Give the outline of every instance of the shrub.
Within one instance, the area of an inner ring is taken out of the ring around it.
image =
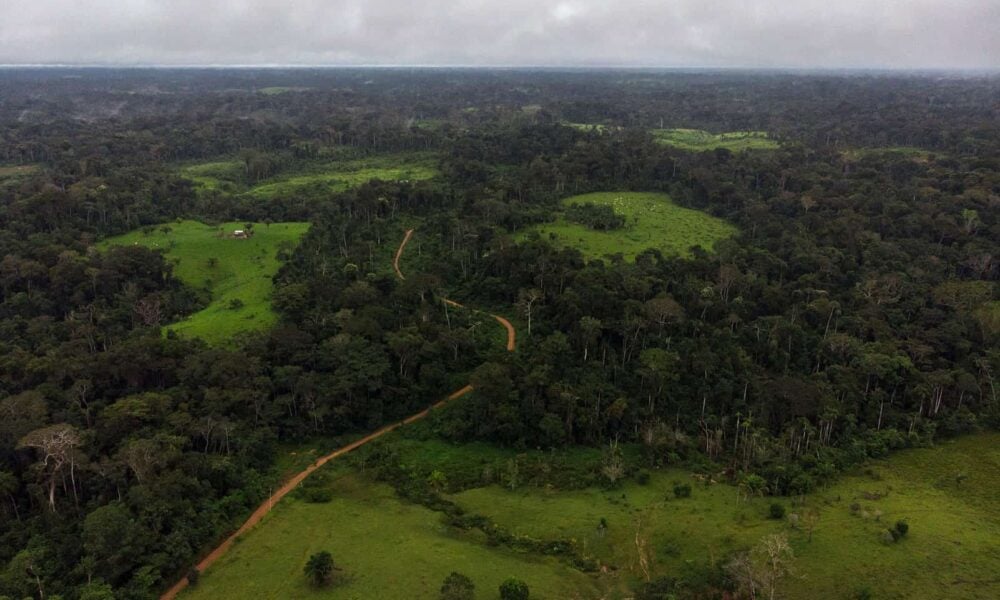
[[[331,554],[325,550],[321,552],[311,555],[304,569],[304,573],[312,584],[316,586],[325,586],[332,582],[334,572],[336,569]]]
[[[678,484],[673,487],[673,493],[676,498],[687,498],[691,496],[692,489],[690,484]]]
[[[511,577],[504,581],[499,588],[500,598],[503,600],[529,600],[529,589],[526,583],[516,578]]]
[[[200,577],[200,573],[198,569],[192,566],[188,571],[186,576],[189,586],[193,587],[197,586]]]
[[[646,485],[649,483],[651,476],[648,471],[642,470],[644,471],[639,471],[636,475],[636,481],[641,485]]]
[[[440,596],[441,600],[473,600],[475,587],[472,581],[466,576],[456,572],[452,572],[444,581],[440,591]]]
[[[311,503],[327,503],[331,501],[333,495],[331,489],[320,487],[307,487],[302,489],[302,496],[305,501]]]
[[[777,503],[772,503],[769,508],[769,518],[779,520],[784,518],[786,510],[783,504]]]
[[[899,538],[905,537],[907,535],[909,527],[905,521],[899,520],[901,521],[897,521],[893,529],[898,537]]]

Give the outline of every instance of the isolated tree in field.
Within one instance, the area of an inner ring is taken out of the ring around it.
[[[731,579],[735,584],[738,592],[752,599],[762,597],[773,600],[779,583],[787,575],[791,573],[794,556],[785,534],[775,534],[766,537],[748,552],[739,553],[726,565],[725,569]]]
[[[530,595],[529,589],[526,583],[519,579],[512,577],[506,580],[500,585],[499,590],[501,600],[528,600]]]
[[[603,456],[601,472],[607,480],[610,487],[614,487],[625,474],[625,467],[623,455],[617,441],[610,443]]]
[[[453,572],[446,577],[440,591],[440,600],[473,600],[475,595],[475,584],[466,576],[457,572]]]
[[[319,587],[328,585],[332,582],[334,573],[337,569],[330,553],[326,551],[321,552],[311,555],[304,569],[304,573],[312,584]]]
[[[747,500],[752,497],[762,497],[767,491],[767,481],[762,477],[752,473],[743,477],[738,486],[738,492],[739,496]]]

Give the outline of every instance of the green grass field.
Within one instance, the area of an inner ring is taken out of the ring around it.
[[[935,153],[931,151],[917,147],[901,146],[891,146],[893,147],[871,148],[858,148],[847,150],[842,153],[844,157],[850,160],[858,160],[870,156],[881,156],[890,155],[900,158],[906,158],[920,162],[927,162]]]
[[[236,159],[186,165],[180,168],[181,175],[193,181],[199,190],[218,190],[233,194],[245,193],[264,199],[282,196],[290,196],[307,188],[319,186],[327,191],[340,192],[376,179],[387,181],[414,180],[425,180],[438,176],[437,161],[432,153],[401,153],[362,158],[344,158],[310,161],[249,187],[244,183],[242,162]]]
[[[466,510],[488,516],[516,533],[544,539],[574,538],[603,561],[624,569],[635,581],[640,576],[635,540],[637,529],[649,541],[654,574],[677,575],[721,559],[729,552],[750,546],[766,534],[787,531],[796,555],[796,574],[782,584],[785,598],[846,599],[866,588],[879,599],[1000,598],[1000,509],[994,495],[1000,480],[1000,434],[982,434],[944,443],[937,448],[903,451],[806,498],[800,507],[785,498],[756,498],[749,501],[737,500],[735,487],[719,484],[707,486],[682,471],[656,472],[645,487],[632,482],[613,492],[597,489],[553,493],[529,487],[512,492],[495,486],[473,489],[452,496]],[[789,513],[819,512],[811,542],[804,528],[792,529],[787,521],[767,519],[767,507],[775,501],[785,504]],[[901,519],[910,523],[910,534],[901,543],[887,544],[881,539],[886,528]],[[673,482],[692,483],[692,498],[672,498]],[[609,522],[603,535],[596,528],[602,517]],[[953,476],[961,471],[968,478],[959,485]],[[855,514],[850,507],[855,501],[862,508]]]
[[[500,581],[514,574],[532,583],[532,598],[595,598],[595,583],[590,577],[552,558],[542,558],[487,546],[470,534],[456,533],[442,523],[440,514],[399,500],[391,488],[336,468],[330,469],[336,494],[330,503],[312,504],[291,497],[281,501],[260,525],[245,536],[217,564],[203,574],[198,586],[180,596],[187,599],[244,598],[275,599],[307,598],[404,600],[436,598],[443,579],[456,569],[470,577],[477,586],[477,598],[495,599]],[[342,572],[343,583],[319,591],[308,586],[302,572],[309,555],[323,550],[330,551]]]
[[[645,541],[652,576],[691,576],[723,562],[730,553],[754,545],[765,535],[785,531],[795,552],[794,573],[779,585],[779,598],[852,599],[865,589],[876,599],[994,598],[1000,592],[1000,509],[994,495],[1000,480],[1000,433],[985,433],[944,442],[935,448],[908,450],[869,464],[831,486],[800,499],[768,498],[739,499],[733,485],[710,482],[679,469],[655,471],[646,486],[630,481],[616,489],[565,490],[524,485],[512,491],[495,485],[475,488],[447,496],[471,514],[483,514],[512,533],[540,539],[573,539],[582,551],[609,566],[606,573],[583,574],[557,559],[486,545],[483,536],[446,527],[441,514],[400,500],[389,487],[374,482],[344,461],[321,470],[335,496],[329,504],[310,504],[290,496],[202,577],[198,588],[185,594],[186,598],[246,597],[265,598],[432,598],[445,575],[454,570],[468,575],[477,585],[477,598],[495,598],[498,581],[514,573],[530,585],[533,598],[628,598],[630,587],[641,580],[635,533]],[[394,436],[402,462],[412,468],[441,470],[447,475],[495,461],[504,462],[518,454],[483,444],[459,445]],[[310,590],[301,572],[310,553],[328,549],[345,571],[345,583],[326,590]],[[806,528],[766,517],[771,502],[783,503],[790,513],[819,515],[810,540]],[[910,534],[898,543],[884,543],[882,533],[899,519],[909,522]],[[598,451],[583,450],[576,461],[571,452],[559,453],[568,469],[599,461]],[[678,500],[671,492],[675,483],[691,483],[692,497]],[[532,462],[547,454],[528,452],[519,459]],[[602,531],[597,527],[603,517],[608,527]]]
[[[28,164],[30,165],[0,165],[0,186],[5,187],[12,185],[16,185],[23,179],[39,170],[39,165]]]
[[[722,148],[735,152],[746,150],[769,150],[779,148],[779,143],[769,138],[766,132],[759,131],[731,132],[716,134],[701,130],[689,129],[655,129],[650,132],[659,143],[690,151],[706,151]]]
[[[242,163],[236,159],[227,161],[217,161],[183,166],[180,170],[181,175],[193,181],[198,188],[206,190],[219,190],[234,192],[239,190],[244,168]]]
[[[280,266],[277,254],[281,248],[292,249],[309,227],[309,223],[274,223],[269,226],[257,224],[250,239],[234,239],[231,235],[235,229],[244,229],[244,223],[227,223],[211,226],[193,220],[165,224],[149,230],[138,230],[103,241],[101,247],[138,244],[164,250],[168,261],[174,264],[174,274],[185,284],[208,292],[212,301],[206,308],[167,328],[182,335],[202,338],[210,343],[221,343],[231,340],[241,332],[263,329],[273,324],[277,318],[270,305],[272,278]],[[242,303],[242,307],[233,307],[236,300]]]
[[[615,212],[626,218],[626,225],[618,230],[600,231],[569,221],[561,216],[553,222],[534,226],[519,236],[522,240],[528,231],[536,231],[544,238],[554,239],[557,243],[577,248],[586,256],[594,258],[620,253],[628,260],[634,259],[635,255],[648,248],[657,248],[665,254],[688,255],[690,247],[698,245],[710,251],[715,242],[733,235],[738,231],[734,226],[700,211],[685,208],[675,205],[666,194],[631,192],[603,192],[575,196],[562,200],[565,207],[579,202],[613,206]]]

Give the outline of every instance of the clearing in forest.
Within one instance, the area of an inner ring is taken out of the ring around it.
[[[29,164],[27,165],[0,165],[0,186],[5,187],[12,184],[16,184],[21,180],[39,170],[39,165]]]
[[[271,306],[272,278],[281,265],[280,252],[291,252],[309,227],[309,223],[291,223],[255,224],[248,236],[246,223],[236,222],[213,225],[187,220],[139,229],[101,242],[102,249],[114,245],[140,245],[163,250],[168,261],[174,265],[174,275],[184,283],[208,294],[210,302],[205,308],[167,327],[179,334],[201,338],[210,343],[224,343],[242,332],[265,329],[278,319]],[[235,231],[243,231],[245,236],[236,236]]]
[[[738,230],[729,223],[700,211],[681,207],[673,203],[668,195],[660,193],[628,192],[601,192],[574,196],[563,200],[564,209],[579,204],[607,205],[625,220],[623,227],[606,231],[593,229],[586,225],[569,220],[565,212],[553,222],[534,226],[529,229],[559,244],[576,248],[588,257],[597,258],[621,253],[628,261],[645,249],[656,248],[665,254],[686,255],[694,245],[710,251],[717,241],[734,235]]]
[[[435,154],[422,152],[383,155],[361,158],[322,160],[309,160],[252,185],[247,185],[243,162],[237,159],[194,164],[181,167],[181,175],[193,181],[201,191],[218,190],[233,194],[245,193],[263,199],[289,196],[306,190],[319,189],[326,192],[341,192],[374,180],[391,181],[414,181],[430,179],[439,174]]]
[[[909,146],[890,146],[886,147],[875,147],[855,148],[843,151],[842,154],[845,159],[855,161],[869,157],[888,158],[900,158],[912,160],[916,162],[923,163],[930,161],[936,154],[932,151],[921,148]]]
[[[483,517],[517,540],[569,541],[580,555],[597,560],[609,570],[586,574],[574,569],[571,559],[531,550],[512,551],[506,542],[492,545],[475,529],[452,527],[444,514],[401,499],[390,487],[373,480],[375,469],[361,469],[367,458],[324,466],[308,486],[331,500],[312,504],[299,492],[275,505],[259,526],[245,534],[182,598],[247,597],[299,597],[319,593],[325,598],[431,598],[452,570],[467,575],[476,584],[477,597],[494,598],[499,580],[514,574],[528,583],[535,598],[625,598],[644,577],[640,552],[653,579],[662,575],[704,582],[737,551],[756,545],[768,534],[785,533],[794,552],[794,573],[776,586],[781,597],[831,599],[869,595],[876,598],[983,598],[1000,596],[1000,581],[987,575],[1000,571],[1000,512],[993,498],[1000,472],[1000,433],[968,436],[930,448],[901,451],[888,458],[872,462],[823,489],[801,497],[747,497],[734,486],[676,468],[651,471],[648,480],[628,478],[611,487],[564,488],[563,482],[600,472],[601,450],[580,447],[557,451],[517,451],[480,443],[458,445],[395,433],[387,436],[415,478],[438,472],[435,480],[474,486],[443,497],[457,504],[471,522]],[[342,569],[343,582],[321,592],[310,592],[302,571],[309,554],[328,550]],[[898,541],[886,541],[887,530],[899,520],[909,523],[908,535]],[[786,509],[784,517],[772,519],[770,505],[777,503]],[[633,463],[641,454],[640,448],[627,447],[623,450]],[[480,483],[485,472],[504,485]],[[674,491],[688,485],[689,497]]]
[[[387,600],[408,600],[418,598],[437,598],[443,580],[453,571],[465,574],[475,582],[478,598],[495,598],[499,583],[514,575],[531,582],[532,598],[598,598],[591,578],[555,558],[524,554],[500,547],[490,547],[474,534],[454,531],[442,522],[441,514],[398,498],[392,488],[353,472],[341,463],[324,467],[333,498],[327,503],[311,503],[299,498],[288,498],[277,504],[257,527],[247,533],[211,568],[206,570],[196,587],[186,589],[180,599],[240,598],[295,598],[318,597],[333,599],[377,598]],[[322,551],[330,552],[338,566],[340,582],[321,591],[309,586],[302,569],[309,555]]]
[[[693,129],[654,129],[650,131],[658,143],[690,151],[707,151],[724,148],[734,152],[746,150],[769,150],[779,148],[779,143],[768,136],[767,132],[759,131],[743,131],[714,134],[706,131]]]
[[[1000,483],[1000,434],[988,433],[947,441],[934,448],[901,451],[887,459],[872,462],[829,487],[800,498],[739,498],[737,488],[676,470],[655,471],[646,485],[630,481],[612,492],[598,487],[559,492],[529,487],[513,491],[495,485],[471,489],[449,497],[470,514],[482,514],[513,533],[539,539],[576,539],[604,563],[630,567],[628,574],[638,579],[636,539],[645,540],[652,575],[685,576],[705,570],[710,560],[723,560],[731,552],[754,545],[765,535],[785,532],[795,554],[795,574],[777,585],[781,597],[827,599],[858,597],[926,599],[1000,597],[1000,579],[987,575],[1000,572],[1000,511],[992,493]],[[908,522],[910,532],[898,542],[886,541],[887,530],[898,521]],[[675,484],[691,484],[691,497],[679,498],[672,492]],[[771,503],[783,504],[787,515],[777,520],[768,515]],[[598,527],[603,518],[608,526]]]

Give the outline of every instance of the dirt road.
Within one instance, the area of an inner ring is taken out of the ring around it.
[[[410,424],[426,417],[432,409],[440,408],[450,401],[460,398],[473,390],[472,385],[466,385],[429,407],[408,417],[401,422],[388,425],[332,452],[318,459],[311,465],[288,480],[275,492],[259,506],[241,526],[201,560],[196,566],[200,573],[206,570],[228,551],[238,537],[259,523],[275,504],[293,490],[312,473],[328,462],[377,439],[405,424]],[[406,245],[412,236],[414,229],[406,231],[403,239],[394,257],[393,266],[399,279],[406,279],[399,267],[399,260]],[[515,329],[507,319],[497,315],[490,315],[507,329],[508,338],[507,351],[514,351],[516,334]],[[161,596],[159,600],[172,600],[187,587],[188,582],[185,576]],[[459,303],[445,299],[451,306],[462,307]]]

